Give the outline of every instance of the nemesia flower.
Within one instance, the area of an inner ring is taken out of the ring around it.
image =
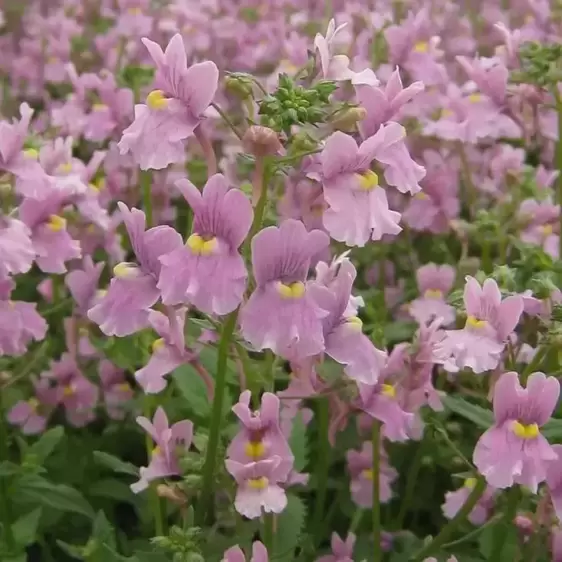
[[[507,488],[517,483],[527,487],[535,494],[539,484],[546,479],[549,465],[558,459],[556,452],[542,435],[540,429],[550,418],[558,402],[560,391],[560,383],[553,377],[548,377],[539,372],[531,374],[528,379],[526,388],[522,388],[517,372],[508,372],[501,376],[494,387],[493,404],[495,421],[493,426],[482,435],[476,445],[473,456],[474,464],[490,485],[499,488]]]
[[[249,407],[251,396],[250,391],[244,391],[240,396],[239,402],[233,406],[232,410],[238,418],[241,424],[239,432],[232,440],[227,450],[227,457],[243,464],[260,461],[267,458],[278,457],[280,461],[276,473],[282,480],[287,477],[292,468],[294,458],[286,438],[281,430],[279,417],[280,403],[279,398],[274,394],[267,392],[261,396],[261,406],[259,410],[252,412]]]
[[[364,140],[375,134],[381,126],[395,118],[401,108],[423,90],[424,86],[422,82],[415,82],[408,87],[404,88],[401,80],[399,68],[396,68],[385,85],[384,89],[378,86],[356,86],[356,95],[358,102],[367,112],[366,116],[359,122],[359,129]]]
[[[168,316],[157,311],[151,310],[148,316],[148,322],[160,337],[152,345],[152,355],[147,365],[135,373],[136,380],[147,394],[158,393],[165,389],[167,384],[165,376],[181,365],[191,362],[196,356],[194,352],[186,348],[184,336],[184,328],[186,317],[186,309],[176,311],[168,307]]]
[[[65,283],[76,303],[81,314],[86,315],[89,309],[93,306],[97,293],[99,280],[105,264],[102,261],[95,264],[90,256],[86,256],[83,260],[83,269],[80,268],[74,269],[65,276]]]
[[[445,495],[445,502],[442,507],[444,515],[448,519],[452,519],[458,512],[462,508],[476,483],[476,479],[472,478],[467,478],[462,487],[454,491],[447,492]],[[477,503],[468,516],[468,520],[474,525],[478,526],[484,524],[489,518],[494,502],[495,490],[488,486],[483,494],[479,499]]]
[[[10,295],[16,284],[9,278],[0,280],[0,356],[4,355],[17,356],[22,355],[27,351],[27,347],[33,340],[40,341],[45,338],[48,327],[46,322],[36,310],[36,304],[27,302],[10,300]]]
[[[51,361],[49,370],[42,373],[41,377],[51,382],[56,390],[57,401],[64,407],[66,417],[69,423],[76,427],[82,427],[91,422],[95,416],[94,410],[98,400],[99,388],[86,378],[81,371],[74,357],[69,353],[65,353],[56,361]]]
[[[146,104],[135,104],[135,120],[124,132],[118,147],[122,155],[131,152],[141,169],[162,169],[173,163],[183,161],[185,156],[183,141],[191,136],[203,118],[203,114],[213,100],[218,84],[218,69],[214,63],[210,61],[195,64],[188,68],[185,48],[181,35],[177,33],[170,41],[165,52],[154,42],[146,38],[142,40],[156,66],[155,89],[147,95]]]
[[[353,562],[353,548],[357,537],[352,532],[348,533],[347,537],[345,541],[336,533],[334,532],[331,537],[331,544],[332,554],[320,557],[315,562]]]
[[[34,392],[34,396],[26,400],[19,400],[7,413],[7,419],[9,423],[20,426],[23,434],[30,435],[40,433],[44,431],[46,427],[50,413],[53,411],[57,403],[56,390],[50,387],[49,383],[46,379],[41,379],[33,382]]]
[[[333,55],[335,37],[345,28],[347,24],[343,24],[336,28],[335,20],[331,18],[325,36],[317,33],[314,40],[314,45],[319,54],[321,70],[322,75],[324,79],[340,81],[343,80],[350,80],[354,84],[361,84],[378,85],[378,80],[371,69],[367,69],[360,72],[354,72],[349,67],[350,61],[346,55]]]
[[[549,200],[538,202],[531,199],[527,199],[521,203],[518,213],[520,217],[526,224],[521,234],[521,240],[527,243],[537,245],[543,248],[546,253],[557,259],[559,255],[559,227],[560,205],[555,205]]]
[[[469,367],[476,373],[481,373],[493,369],[498,365],[508,337],[517,325],[523,310],[523,301],[519,295],[510,296],[502,300],[500,290],[495,280],[487,279],[481,287],[475,278],[467,276],[464,294],[464,302],[467,314],[466,326],[460,330],[447,330],[442,341],[436,346],[434,360],[445,367],[449,372],[456,372],[460,369]]]
[[[35,251],[31,239],[31,231],[22,221],[15,219],[2,216],[0,219],[0,278],[5,277],[11,274],[25,273],[30,270],[35,256]]]
[[[101,388],[104,404],[109,417],[115,420],[120,420],[124,418],[127,404],[133,398],[134,394],[133,390],[125,377],[124,371],[116,366],[108,360],[101,360],[98,369],[101,384]]]
[[[562,520],[562,471],[560,470],[562,465],[562,445],[553,445],[552,448],[557,456],[557,459],[549,464],[546,471],[546,481],[553,507],[559,520]]]
[[[255,541],[252,546],[252,556],[249,562],[269,562],[269,557],[266,547],[260,541]],[[246,562],[246,558],[241,548],[237,544],[236,546],[229,548],[224,554],[221,562]]]
[[[364,442],[360,451],[352,450],[348,451],[346,455],[349,471],[351,475],[351,494],[353,502],[358,506],[364,508],[368,508],[372,506],[372,489],[373,483],[372,456],[372,446],[371,442]],[[379,479],[380,499],[381,503],[386,503],[391,500],[392,494],[391,485],[398,475],[395,469],[390,466],[388,462],[388,457],[381,443],[381,448],[379,472]]]
[[[114,276],[106,294],[88,311],[88,317],[99,326],[102,332],[107,335],[126,336],[148,326],[149,309],[160,299],[160,291],[156,288],[161,268],[160,257],[170,252],[181,245],[181,237],[173,228],[166,226],[156,226],[145,231],[146,220],[144,212],[134,208],[130,211],[123,203],[119,203],[119,208],[122,214],[134,253],[138,260],[138,264],[123,262],[114,267]]]
[[[191,446],[193,435],[193,425],[191,421],[185,420],[175,423],[170,427],[164,408],[158,407],[154,415],[152,422],[142,415],[136,418],[137,423],[147,432],[154,441],[155,447],[152,452],[148,467],[140,467],[140,480],[130,486],[133,493],[138,493],[146,489],[152,481],[157,479],[180,474],[180,470],[178,462],[178,454],[183,451],[187,452]]]
[[[282,461],[280,457],[274,456],[267,459],[245,464],[229,459],[225,460],[226,469],[231,474],[238,484],[235,501],[235,509],[242,515],[250,519],[260,517],[263,511],[267,513],[281,513],[287,505],[287,498],[284,490],[278,485],[286,476],[285,470],[280,467]]]
[[[188,302],[205,313],[223,315],[232,312],[241,302],[246,287],[247,271],[243,260],[238,250],[247,235],[251,225],[253,214],[250,202],[240,190],[230,189],[224,177],[220,174],[216,174],[207,181],[202,193],[187,180],[179,180],[176,184],[194,211],[193,228],[185,246],[180,246],[171,253],[161,256],[160,261],[162,265],[158,284],[164,304],[173,305]]]
[[[316,355],[324,350],[324,342],[321,320],[329,314],[318,303],[319,294],[323,289],[311,282],[306,282],[311,258],[329,245],[329,238],[325,233],[318,230],[307,232],[302,222],[290,219],[281,223],[279,227],[268,227],[259,232],[252,240],[252,260],[256,289],[241,310],[240,317],[241,330],[244,338],[258,350],[271,349],[276,354],[289,359]]]
[[[327,140],[321,155],[321,179],[325,199],[329,207],[324,214],[324,225],[332,237],[349,245],[364,246],[369,239],[378,240],[385,234],[398,234],[401,230],[398,224],[401,214],[389,210],[385,189],[379,189],[379,179],[377,174],[369,169],[374,159],[383,166],[385,178],[388,184],[396,187],[402,192],[416,193],[421,189],[417,182],[424,176],[424,170],[411,159],[403,142],[405,131],[401,125],[391,122],[379,128],[378,132],[358,146],[352,137],[341,132],[335,132]]]
[[[441,318],[443,327],[450,325],[455,322],[456,314],[454,307],[446,303],[445,298],[452,288],[456,277],[456,272],[453,267],[446,265],[427,264],[416,270],[416,277],[418,288],[422,296],[416,299],[409,304],[408,309],[409,314],[420,324],[426,324],[434,318]]]
[[[505,104],[509,74],[508,70],[501,60],[494,58],[481,58],[470,61],[467,57],[462,56],[458,56],[457,60],[469,77],[476,85],[481,92],[492,99],[497,106],[501,107]]]
[[[332,280],[327,279],[325,286],[330,292],[322,294],[321,306],[330,312],[323,320],[325,347],[325,353],[341,364],[345,365],[345,373],[351,378],[357,381],[370,384],[375,384],[386,361],[386,353],[377,349],[362,331],[362,323],[357,314],[357,310],[349,310],[353,283],[356,277],[356,270],[350,260],[344,259],[338,265],[338,272]]]

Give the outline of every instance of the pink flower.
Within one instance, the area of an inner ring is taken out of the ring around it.
[[[336,533],[334,532],[331,537],[331,544],[332,554],[320,557],[315,562],[353,562],[353,549],[356,538],[355,533],[349,532],[345,541]]]
[[[22,433],[28,435],[40,433],[44,431],[50,414],[55,408],[57,401],[56,390],[50,387],[49,381],[43,379],[33,382],[34,392],[35,395],[27,400],[18,402],[7,412],[7,419],[9,423],[20,426]]]
[[[348,466],[351,476],[351,493],[354,503],[358,506],[364,508],[370,508],[372,505],[372,488],[373,484],[372,455],[372,444],[369,442],[364,442],[360,451],[352,450],[347,452],[347,458]],[[379,472],[380,499],[382,503],[386,503],[391,500],[392,495],[391,484],[396,478],[398,474],[395,469],[389,465],[387,455],[381,443],[381,448]]]
[[[185,420],[175,423],[170,427],[166,414],[162,407],[158,407],[154,415],[152,423],[145,417],[137,417],[136,421],[152,438],[155,444],[148,467],[140,467],[140,480],[130,486],[133,492],[138,493],[146,489],[153,480],[180,474],[180,468],[178,462],[178,454],[190,448],[193,436],[193,425],[191,421]]]
[[[157,70],[155,81],[157,88],[148,95],[146,103],[134,105],[135,120],[124,132],[118,147],[122,155],[131,152],[141,169],[163,169],[172,163],[181,162],[185,159],[184,140],[191,136],[201,122],[204,113],[214,98],[218,83],[218,69],[214,63],[210,61],[195,64],[187,69],[187,58],[184,44],[180,34],[176,34],[170,41],[165,52],[155,43],[146,38],[142,40],[154,62]]]
[[[462,487],[454,491],[447,492],[445,495],[445,502],[442,507],[445,517],[452,520],[465,503],[473,488],[476,482],[475,478],[467,478]],[[474,525],[479,526],[484,524],[488,519],[494,503],[495,490],[488,486],[484,493],[468,516],[469,521]]]
[[[547,478],[547,470],[551,463],[557,460],[557,454],[540,432],[540,428],[549,420],[558,402],[560,391],[560,385],[557,379],[538,372],[530,375],[525,389],[520,385],[518,374],[514,372],[503,373],[497,382],[494,389],[493,404],[495,421],[493,426],[483,434],[476,445],[473,456],[474,464],[490,485],[499,488],[507,488],[516,483],[527,486],[535,494],[539,484]]]
[[[134,395],[133,390],[130,385],[126,380],[124,371],[116,366],[108,360],[102,360],[99,364],[98,370],[101,383],[101,388],[103,395],[105,408],[110,418],[116,420],[120,420],[124,418],[127,404],[130,402]]]
[[[509,336],[517,325],[523,310],[523,301],[519,295],[510,296],[502,300],[501,294],[497,283],[491,279],[487,279],[481,287],[475,278],[467,276],[464,294],[464,301],[467,314],[466,326],[460,330],[451,330],[445,331],[445,336],[435,349],[435,362],[444,365],[445,369],[451,372],[455,372],[466,367],[470,368],[476,373],[481,373],[497,367]]]
[[[260,517],[263,509],[266,513],[281,513],[287,505],[287,498],[284,490],[279,485],[286,476],[286,472],[281,466],[282,459],[278,456],[274,456],[268,459],[245,464],[229,459],[225,461],[226,469],[235,479],[238,485],[235,501],[235,508],[242,515],[250,519]]]
[[[249,562],[268,562],[269,558],[267,550],[261,542],[255,541],[252,546],[252,556]],[[224,553],[222,561],[220,562],[246,562],[246,558],[241,548],[237,545],[230,548]]]
[[[553,445],[552,448],[557,456],[556,460],[552,462],[547,466],[546,481],[549,491],[551,500],[557,516],[559,520],[562,520],[562,445]]]

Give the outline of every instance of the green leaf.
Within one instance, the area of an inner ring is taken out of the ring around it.
[[[456,414],[470,421],[482,429],[487,429],[492,425],[494,420],[492,412],[481,407],[470,403],[459,397],[449,395],[443,398],[444,406]]]
[[[104,479],[95,482],[88,490],[88,495],[92,496],[108,498],[120,502],[134,503],[135,499],[135,496],[128,485],[121,481],[116,479]]]
[[[550,420],[542,427],[541,432],[545,438],[553,442],[558,442],[562,440],[562,420],[554,418]]]
[[[118,473],[128,474],[132,476],[138,477],[139,471],[137,467],[131,463],[126,462],[111,454],[101,451],[94,451],[93,455],[96,463]]]
[[[9,461],[4,461],[0,463],[0,478],[4,478],[17,475],[21,472],[21,467]]]
[[[307,429],[303,419],[302,412],[299,412],[293,419],[293,424],[289,442],[291,450],[294,456],[294,470],[300,472],[304,470],[308,460],[308,448]]]
[[[57,544],[61,550],[71,557],[80,560],[84,560],[83,555],[84,547],[69,544],[61,540],[56,540]]]
[[[190,411],[196,416],[202,418],[209,418],[211,411],[211,405],[207,393],[207,389],[203,381],[200,376],[191,365],[187,364],[179,367],[172,373],[172,377],[178,389],[185,400]],[[232,400],[227,388],[225,388],[225,396],[223,408],[223,415],[226,416],[232,407]]]
[[[106,517],[103,511],[100,510],[97,514],[93,524],[92,534],[91,538],[96,540],[100,543],[110,547],[115,548],[116,543],[114,529]]]
[[[502,521],[497,524],[489,527],[482,533],[479,539],[479,548],[481,553],[485,560],[492,560],[491,556],[493,549],[495,539],[500,532],[500,528],[507,525],[509,527],[505,536],[505,541],[502,546],[501,554],[499,559],[494,559],[494,562],[513,562],[519,553],[519,548],[517,530],[512,524]]]
[[[45,432],[38,441],[33,444],[26,452],[26,461],[38,464],[42,464],[51,454],[64,437],[64,428],[61,426],[57,426]]]
[[[19,500],[50,507],[61,511],[79,514],[92,519],[94,518],[94,512],[91,506],[81,493],[69,486],[61,484],[55,484],[48,481],[41,477],[34,475],[23,477],[19,482],[19,487],[15,496]]]
[[[3,557],[2,562],[27,562],[28,558],[27,553],[22,553],[24,554],[9,557],[4,559]]]
[[[277,530],[275,537],[274,555],[271,557],[278,561],[294,561],[294,551],[299,543],[305,524],[307,509],[302,499],[293,495],[288,495],[288,505],[278,518],[277,525]]]
[[[35,542],[37,534],[37,530],[41,516],[42,508],[39,507],[23,516],[18,519],[12,526],[12,533],[16,544],[20,547],[27,547]]]

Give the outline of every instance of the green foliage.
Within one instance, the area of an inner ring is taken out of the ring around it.
[[[275,534],[275,544],[273,558],[281,562],[287,562],[295,560],[294,550],[300,545],[305,529],[305,525],[307,510],[303,500],[297,496],[288,495],[288,503],[286,508],[279,516],[277,520],[277,531]]]

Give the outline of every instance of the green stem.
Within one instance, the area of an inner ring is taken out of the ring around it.
[[[227,362],[231,341],[237,324],[238,314],[238,308],[228,315],[223,327],[218,349],[214,400],[213,400],[208,442],[203,470],[203,481],[199,507],[197,515],[199,525],[204,524],[207,515],[211,515],[213,491],[217,454],[220,441],[220,432],[223,415],[223,407],[225,394]]]
[[[558,140],[556,145],[555,160],[555,167],[558,172],[557,185],[558,202],[562,207],[562,98],[558,89],[558,83],[552,87],[552,93],[555,100],[555,104],[558,118]],[[559,233],[560,238],[559,242],[560,254],[562,257],[562,213],[561,211],[559,219],[560,232]]]
[[[251,240],[260,229],[262,224],[268,196],[268,181],[271,169],[271,165],[268,159],[265,157],[263,165],[263,177],[261,183],[262,187],[259,199],[255,208],[254,217],[247,240],[248,247],[250,247]]]
[[[471,541],[479,535],[485,530],[490,527],[496,524],[501,520],[501,516],[494,516],[485,523],[467,534],[461,538],[443,545],[443,549],[448,550],[459,545],[464,544]]]
[[[140,179],[141,191],[143,206],[146,218],[146,228],[148,229],[153,226],[153,215],[151,190],[152,186],[152,173],[150,169],[146,171],[141,171]]]
[[[329,421],[329,406],[327,398],[317,401],[318,449],[316,480],[316,500],[313,524],[314,536],[318,539],[318,535],[322,530],[325,513],[324,509],[327,492],[327,488],[329,469],[330,452],[331,448],[328,437]]]
[[[354,534],[359,527],[365,511],[364,509],[357,509],[355,512],[349,528],[349,532],[351,533],[352,531]]]
[[[11,525],[13,520],[7,478],[0,478],[0,505],[3,509],[0,509],[0,520],[3,529],[2,538],[6,545],[8,552],[12,552],[16,545]],[[5,461],[9,460],[9,456],[8,439],[9,437],[5,419],[5,413],[3,407],[2,398],[0,394],[0,461]]]
[[[503,525],[498,525],[497,531],[494,535],[493,549],[491,555],[490,560],[501,560],[501,553],[505,546],[506,540],[510,526],[515,518],[520,497],[520,488],[515,484],[507,493],[507,503],[504,514],[503,521]]]
[[[454,518],[449,521],[442,529],[438,535],[427,545],[418,552],[412,559],[413,562],[420,562],[443,546],[465,520],[472,511],[484,493],[487,485],[485,480],[482,476],[478,476],[476,484],[462,507],[457,513]],[[493,558],[489,560],[499,560]]]
[[[273,556],[275,546],[274,541],[275,536],[274,529],[274,514],[264,514],[263,519],[263,542],[269,554],[270,558],[274,557]]]
[[[422,465],[422,461],[426,446],[425,446],[428,439],[427,432],[424,432],[424,435],[421,441],[418,445],[414,458],[410,466],[408,473],[404,495],[395,524],[396,531],[402,529],[402,528],[406,514],[410,507],[418,481],[419,472]]]
[[[162,508],[161,502],[154,484],[151,484],[149,488],[149,503],[152,514],[154,518],[155,536],[164,536],[164,526]],[[153,412],[152,403],[152,397],[148,395],[145,395],[143,404],[144,414],[147,419],[151,420]],[[145,444],[148,463],[150,461],[154,444],[150,435],[146,432],[145,437]]]
[[[521,382],[525,383],[529,375],[536,371],[542,362],[546,355],[550,347],[544,345],[538,349],[533,358],[528,364],[524,370],[521,376]]]
[[[373,561],[378,562],[382,559],[381,540],[381,525],[380,502],[380,460],[381,438],[381,424],[378,420],[374,420],[372,431],[372,480],[373,484],[372,493],[372,523],[373,545]]]
[[[238,139],[242,140],[243,136],[238,130],[237,128],[223,110],[215,103],[211,103],[211,105],[219,114],[224,122],[225,122],[238,138]]]

